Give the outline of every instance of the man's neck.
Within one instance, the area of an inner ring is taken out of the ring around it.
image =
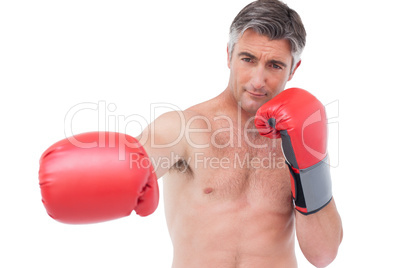
[[[224,90],[225,91],[221,94],[224,95],[225,101],[227,101],[232,108],[239,109],[241,110],[242,118],[245,118],[243,119],[247,120],[250,118],[251,118],[255,117],[256,113],[256,111],[255,111],[251,113],[243,109],[240,102],[237,101],[234,96],[232,91],[229,86]]]
[[[232,119],[237,121],[237,124],[241,125],[242,129],[244,128],[251,129],[255,129],[254,121],[255,113],[250,113],[246,111],[241,107],[241,103],[237,101],[233,95],[233,93],[229,87],[227,87],[218,97],[219,101],[221,101],[227,105],[225,105],[225,109],[228,117],[229,115]]]

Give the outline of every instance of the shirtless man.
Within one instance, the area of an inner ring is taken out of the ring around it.
[[[208,267],[297,267],[294,247],[296,233],[302,253],[315,267],[325,267],[334,260],[342,237],[342,224],[331,194],[325,169],[315,167],[326,160],[322,158],[303,169],[302,162],[309,162],[311,157],[296,145],[298,136],[289,129],[280,129],[281,117],[276,117],[274,121],[266,116],[271,109],[278,113],[275,102],[281,107],[295,105],[296,113],[287,114],[293,121],[302,120],[296,126],[302,126],[309,119],[300,115],[310,107],[322,105],[305,92],[297,90],[284,90],[287,82],[292,78],[300,64],[300,55],[305,43],[305,32],[298,14],[277,0],[254,2],[243,9],[232,23],[227,53],[230,76],[227,88],[215,98],[182,111],[166,113],[155,120],[136,140],[123,134],[103,133],[84,134],[56,143],[42,155],[40,177],[43,200],[49,214],[59,221],[70,223],[86,223],[107,220],[128,215],[133,209],[140,215],[145,216],[153,212],[158,202],[158,190],[156,178],[164,177],[165,207],[168,227],[174,248],[173,268]],[[304,182],[307,176],[314,181],[320,195],[326,198],[325,202],[314,200],[311,204],[307,195],[300,204],[300,199],[303,194],[294,189],[309,188]],[[321,131],[314,130],[314,143],[325,144],[326,128]],[[307,100],[300,106],[300,99],[293,103],[283,93],[306,95]],[[321,176],[304,175],[303,170],[309,170],[313,167]],[[259,127],[256,118],[257,110],[261,121]],[[304,113],[313,114],[315,108]],[[285,137],[291,137],[286,145]],[[295,153],[297,160],[292,160]]]

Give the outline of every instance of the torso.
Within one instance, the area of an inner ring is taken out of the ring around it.
[[[210,101],[191,108],[185,112],[187,118],[196,118],[189,125],[191,130],[187,136],[186,156],[164,176],[165,206],[167,222],[174,248],[173,268],[210,267],[232,268],[237,267],[297,267],[294,251],[294,217],[291,197],[289,173],[282,154],[280,140],[271,140],[261,136],[256,132],[244,132],[247,121],[236,110],[221,106],[219,97]],[[248,124],[254,124],[251,120]]]

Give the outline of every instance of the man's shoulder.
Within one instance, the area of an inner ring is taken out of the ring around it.
[[[156,131],[160,133],[164,132],[164,133],[168,132],[175,135],[181,135],[190,128],[192,129],[197,128],[205,128],[206,122],[210,122],[210,117],[207,111],[203,110],[203,107],[197,105],[184,110],[176,110],[167,112],[161,115],[152,123],[154,131]]]
[[[185,114],[190,118],[194,116],[205,116],[210,117],[216,114],[221,109],[224,104],[220,99],[220,95],[216,97],[208,100],[194,105],[184,110]]]
[[[194,105],[184,110],[179,110],[171,111],[161,115],[158,119],[154,122],[163,127],[164,131],[170,130],[174,132],[180,132],[182,133],[190,129],[190,132],[195,129],[210,129],[214,123],[214,118],[220,115],[225,113],[225,105],[224,100],[219,96],[211,99]]]

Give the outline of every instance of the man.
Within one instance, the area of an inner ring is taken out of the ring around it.
[[[331,194],[325,144],[326,129],[322,124],[309,131],[308,126],[323,120],[310,120],[316,111],[322,111],[322,105],[308,93],[298,89],[284,90],[287,81],[291,80],[300,64],[300,55],[305,44],[305,31],[298,14],[277,0],[259,0],[245,7],[233,21],[227,50],[230,75],[227,88],[215,98],[180,112],[169,112],[156,119],[137,139],[141,145],[133,138],[119,134],[104,133],[86,134],[54,144],[42,157],[40,175],[43,200],[50,215],[61,221],[73,223],[97,222],[127,215],[133,210],[144,216],[153,212],[158,203],[156,178],[164,177],[165,203],[167,222],[174,248],[173,267],[297,267],[294,246],[296,232],[300,247],[306,258],[316,267],[326,267],[335,257],[343,235],[341,221]],[[109,151],[118,148],[119,160],[114,162]],[[291,122],[300,121],[290,128],[284,127],[284,116]],[[71,141],[88,146],[79,150]],[[295,132],[294,128],[301,129],[301,136]],[[295,107],[281,111],[283,107]],[[313,187],[306,181],[312,181]]]

